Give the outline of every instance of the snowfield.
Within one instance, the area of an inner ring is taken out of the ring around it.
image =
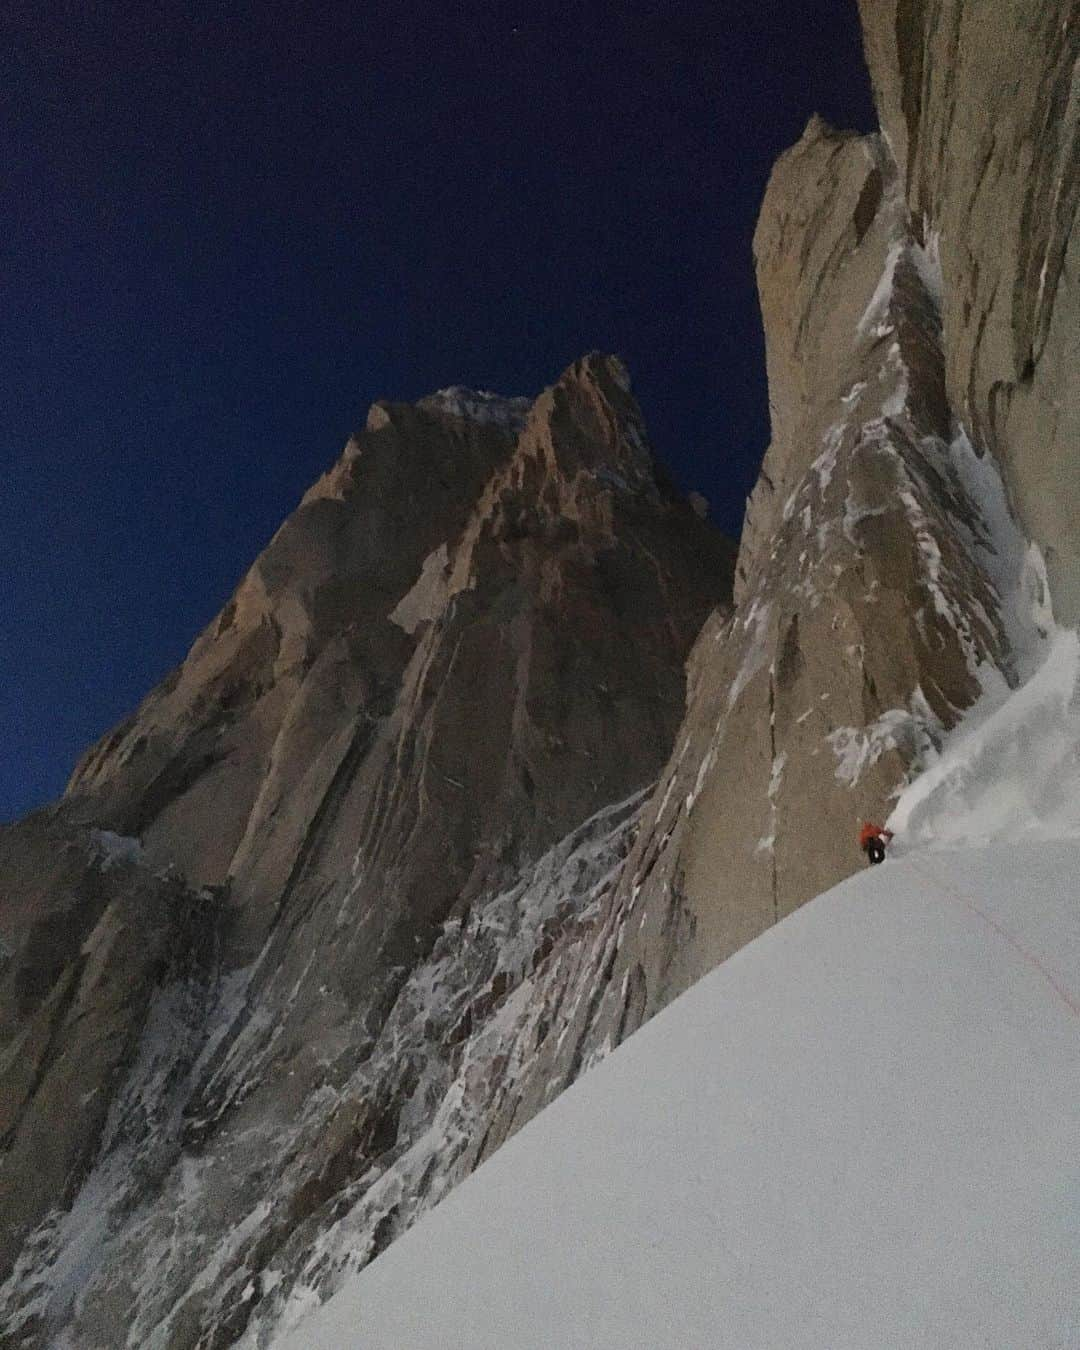
[[[613,1350],[886,1347],[1036,1347],[1059,1350],[1080,1345],[1080,841],[1016,841],[893,860],[835,887],[739,952],[662,1013],[529,1124],[456,1191],[278,1345],[290,1350]]]

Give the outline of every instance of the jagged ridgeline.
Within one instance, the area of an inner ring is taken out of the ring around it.
[[[1078,16],[1073,4],[865,1],[862,16],[882,131],[863,138],[814,120],[774,169],[754,240],[774,425],[737,553],[672,490],[654,464],[625,369],[613,357],[587,356],[534,402],[450,389],[414,405],[382,403],[276,536],[180,669],[81,762],[58,805],[0,833],[0,1269],[0,1338],[6,1346],[265,1347],[379,1251],[586,1068],[706,970],[860,865],[855,821],[876,815],[989,683],[1015,683],[1036,590],[1048,590],[1066,623],[1080,616],[1080,318]]]

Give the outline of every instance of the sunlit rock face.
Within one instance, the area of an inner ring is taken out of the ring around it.
[[[980,690],[979,664],[1008,665],[1008,646],[984,552],[985,522],[965,480],[962,429],[952,416],[945,390],[936,259],[909,236],[894,166],[881,139],[844,136],[815,121],[773,173],[754,244],[767,337],[774,436],[748,509],[737,567],[735,613],[708,623],[692,653],[688,713],[620,888],[627,926],[596,1035],[601,1043],[635,1024],[764,929],[859,866],[858,821],[887,815],[890,792]]]
[[[873,3],[862,8],[883,131],[864,138],[814,120],[774,169],[753,243],[767,343],[772,433],[737,555],[657,472],[622,363],[590,355],[533,401],[450,387],[412,405],[377,403],[335,467],[304,498],[178,671],[81,762],[60,805],[0,835],[0,1026],[4,1027],[0,1199],[5,1219],[0,1339],[17,1347],[264,1347],[385,1246],[577,1076],[704,972],[858,866],[857,821],[887,814],[892,795],[983,690],[1016,682],[1028,616],[1048,583],[1008,511],[1043,550],[1058,616],[1078,617],[1077,467],[1076,17],[1069,4]]]
[[[309,491],[178,671],[79,764],[64,800],[41,819],[69,856],[68,873],[40,876],[18,857],[6,876],[13,1030],[47,1040],[48,1073],[27,1066],[16,1104],[22,1149],[7,1160],[20,1205],[11,1215],[6,1333],[39,1345],[69,1325],[78,1345],[223,1344],[318,1292],[337,1269],[331,1238],[314,1275],[301,1277],[305,1250],[347,1213],[375,1250],[509,1129],[494,1093],[507,1066],[487,1025],[567,933],[583,931],[628,840],[640,791],[656,779],[685,708],[684,659],[707,614],[730,609],[734,550],[656,471],[626,370],[616,358],[589,355],[532,402],[451,388],[411,406],[379,403],[335,467]],[[115,1008],[109,1056],[74,1064],[82,1042],[61,1016],[74,996],[92,1009]],[[43,924],[20,938],[18,915],[44,902],[74,913],[69,942],[43,963]],[[99,896],[98,865],[86,850],[106,837],[147,898]],[[453,1092],[462,1092],[461,1158],[431,1133]],[[89,976],[105,913],[122,934]],[[87,1094],[93,1111],[57,1112],[66,1093]],[[177,921],[201,904],[199,942]],[[24,1197],[27,1156],[47,1164]]]
[[[366,429],[350,440],[338,462],[306,494],[177,671],[150,694],[135,714],[82,757],[66,793],[71,810],[140,839],[151,860],[180,867],[194,883],[221,884],[227,881],[248,909],[264,905],[263,876],[277,894],[276,871],[303,846],[316,812],[363,733],[391,711],[416,642],[389,615],[414,584],[427,556],[459,535],[484,485],[514,449],[511,428],[418,406],[379,403],[371,410]]]

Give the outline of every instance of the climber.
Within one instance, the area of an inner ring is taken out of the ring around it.
[[[867,854],[869,861],[872,865],[881,863],[885,857],[886,847],[893,837],[893,832],[871,822],[863,822],[859,837],[860,848]]]

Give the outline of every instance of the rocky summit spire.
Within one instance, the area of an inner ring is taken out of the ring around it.
[[[529,406],[452,389],[410,405],[380,402],[336,464],[305,496],[177,671],[80,762],[60,806],[8,836],[8,902],[25,915],[5,977],[12,992],[11,1017],[24,1036],[0,1184],[9,1221],[6,1263],[23,1254],[9,1290],[28,1289],[29,1261],[42,1277],[68,1241],[67,1230],[21,1245],[51,1204],[72,1204],[73,1225],[97,1186],[108,1234],[85,1269],[75,1320],[83,1339],[183,1344],[189,1325],[221,1337],[251,1310],[228,1277],[206,1302],[197,1272],[246,1230],[266,1257],[324,1211],[342,1185],[366,1187],[430,1125],[437,1076],[451,1071],[492,974],[487,954],[457,974],[454,1025],[407,1031],[416,1055],[386,1054],[444,944],[595,813],[649,785],[666,756],[685,705],[684,657],[709,611],[730,604],[733,549],[656,476],[640,413],[621,362],[594,354],[577,363]],[[38,1303],[14,1299],[29,1340],[68,1312],[59,1289]],[[189,1255],[161,1265],[158,1242],[180,1205],[189,1212]],[[65,885],[86,891],[46,966],[40,956],[70,905]],[[573,898],[542,902],[545,920],[572,918]],[[109,1008],[108,1060],[87,1054]],[[110,1291],[122,1270],[136,1292],[118,1309]],[[272,1169],[252,1133],[277,1140]],[[246,1239],[228,1264],[253,1271]],[[67,876],[43,861],[59,849]],[[527,926],[525,951],[543,937]],[[485,1013],[500,1002],[495,980]]]

